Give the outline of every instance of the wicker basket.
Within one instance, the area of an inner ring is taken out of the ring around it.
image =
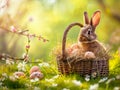
[[[82,26],[78,23],[74,23],[69,26],[68,27],[65,31],[63,36],[62,47],[62,54],[61,58],[59,57],[57,57],[57,61],[58,67],[59,72],[63,74],[67,74],[76,73],[82,76],[89,75],[91,76],[95,74],[97,76],[108,76],[109,72],[109,60],[107,59],[98,60],[94,59],[89,59],[83,60],[85,59],[81,60],[82,59],[72,60],[75,58],[70,58],[72,59],[68,60],[67,57],[65,50],[66,46],[65,48],[66,44],[66,38],[67,34],[71,27],[76,26],[74,25]]]

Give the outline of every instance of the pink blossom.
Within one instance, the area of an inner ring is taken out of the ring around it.
[[[26,49],[29,49],[30,47],[30,45],[26,45]]]
[[[15,27],[13,26],[11,26],[10,29],[10,31],[15,32],[17,31]]]

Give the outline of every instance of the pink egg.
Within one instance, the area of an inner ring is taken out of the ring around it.
[[[78,53],[78,49],[74,49],[71,53],[72,54],[77,54]]]
[[[34,73],[30,74],[30,79],[34,79],[37,78],[42,79],[44,77],[43,73],[39,72],[32,72]]]
[[[90,59],[94,59],[95,58],[95,54],[93,52],[87,51],[84,56],[85,58]]]
[[[74,44],[70,47],[74,50],[75,49],[79,49],[79,45],[76,43]]]
[[[30,74],[32,74],[34,72],[40,72],[40,70],[38,66],[33,66],[30,70]]]
[[[67,49],[67,54],[70,55],[72,51],[72,49],[70,48]]]

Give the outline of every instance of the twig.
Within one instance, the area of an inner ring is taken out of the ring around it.
[[[35,37],[33,38],[38,38],[38,40],[42,40],[44,42],[48,41],[48,40],[44,38],[41,36],[40,36],[33,34],[29,34],[28,31],[30,30],[22,30],[16,31],[18,30],[14,27],[10,30],[4,27],[0,26],[1,29],[3,30],[7,30],[9,32],[19,35],[26,36],[28,40],[27,39],[26,51],[25,55],[21,58],[11,56],[7,54],[0,54],[0,59],[4,58],[5,60],[8,59],[17,60],[21,60],[28,61],[28,57],[30,46],[30,41],[31,43],[30,38]]]

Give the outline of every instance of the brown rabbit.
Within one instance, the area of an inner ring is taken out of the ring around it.
[[[82,27],[81,30],[81,31],[78,37],[78,43],[71,46],[72,52],[71,50],[71,55],[77,54],[78,56],[82,56],[82,57],[90,59],[93,58],[102,58],[106,56],[106,57],[108,56],[106,50],[103,45],[102,45],[96,40],[97,36],[95,33],[96,26],[99,24],[100,20],[101,13],[100,11],[96,11],[96,13],[95,11],[90,21],[88,18],[88,16],[87,12],[84,12],[84,18],[85,24],[83,25],[79,23],[74,23],[69,26],[66,30],[66,31],[65,35],[67,32],[71,27],[77,25],[81,27]],[[63,39],[63,43],[64,41],[66,42],[66,40],[64,40],[64,37]],[[64,52],[64,48],[63,46],[63,50]],[[64,57],[64,53],[63,51],[63,55]]]

